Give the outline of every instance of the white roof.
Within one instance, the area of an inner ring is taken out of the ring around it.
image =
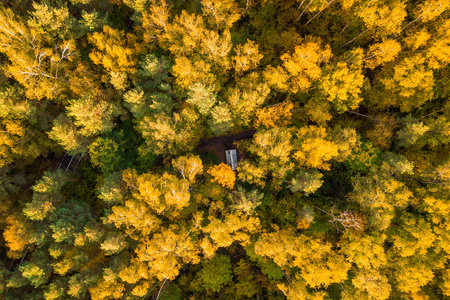
[[[232,149],[230,150],[226,150],[226,156],[227,164],[233,169],[231,170],[236,170],[237,168],[237,153],[236,149]]]

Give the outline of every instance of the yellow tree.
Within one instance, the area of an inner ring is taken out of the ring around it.
[[[365,67],[372,69],[376,67],[392,61],[397,57],[401,50],[401,45],[396,40],[392,39],[387,39],[381,42],[373,44],[368,48],[367,55],[364,59]]]
[[[54,120],[53,126],[51,130],[48,134],[50,138],[55,140],[67,151],[72,155],[83,153],[87,153],[88,149],[89,140],[81,134],[80,130],[77,128],[71,119],[62,114]]]
[[[351,266],[351,264],[345,261],[344,257],[332,250],[332,245],[319,237],[311,237],[304,235],[296,235],[291,228],[290,230],[278,230],[272,233],[265,233],[260,236],[255,244],[255,252],[259,255],[271,258],[279,266],[283,268],[300,268],[300,276],[311,288],[322,287],[326,287],[333,283],[342,282],[347,278],[347,273]]]
[[[362,18],[366,27],[366,31],[373,30],[376,37],[380,38],[395,34],[399,34],[402,29],[402,23],[407,16],[406,5],[403,1],[399,0],[393,1],[374,1],[364,7],[364,9],[360,9],[357,11],[357,15]]]
[[[293,146],[291,142],[292,134],[287,128],[277,127],[266,130],[260,130],[254,135],[253,142],[249,147],[249,151],[259,156],[259,157],[264,164],[275,163],[283,165],[288,163]]]
[[[387,262],[387,258],[383,244],[385,241],[387,236],[383,234],[376,234],[370,235],[350,230],[343,235],[340,244],[341,251],[346,257],[348,262],[353,263],[360,269],[364,269],[368,270],[373,269],[378,269],[386,266]]]
[[[3,236],[5,241],[8,248],[7,256],[13,258],[18,258],[22,257],[24,249],[30,244],[31,230],[30,226],[26,218],[25,218],[19,214],[14,214],[7,217],[6,221],[7,225],[3,232]]]
[[[170,8],[166,1],[162,0],[163,1],[152,1],[148,9],[143,12],[142,25],[145,31],[144,34],[144,40],[147,42],[154,42],[162,39],[162,35],[164,34],[169,22],[168,22],[170,14]]]
[[[350,196],[351,199],[359,203],[365,211],[367,211],[370,217],[369,222],[373,226],[382,230],[388,228],[394,216],[395,207],[405,207],[411,200],[413,196],[412,192],[405,186],[405,184],[393,178],[389,175],[379,172],[379,174],[373,173],[364,177],[355,177],[353,183],[354,191]]]
[[[165,173],[161,179],[162,180],[162,184],[165,190],[164,198],[166,205],[171,206],[179,210],[180,210],[189,205],[190,195],[189,191],[190,185],[187,179],[179,179],[172,175]]]
[[[153,152],[157,154],[168,153],[175,154],[187,151],[194,148],[200,136],[196,132],[198,129],[198,121],[199,115],[191,108],[187,108],[178,113],[174,113],[171,117],[162,113],[145,116],[139,123],[139,128],[146,142],[146,146],[141,148],[142,153],[146,153]]]
[[[202,84],[209,87],[214,87],[215,90],[220,89],[220,85],[218,85],[217,80],[215,76],[211,70],[211,64],[201,59],[191,60],[184,56],[180,56],[175,58],[175,63],[172,68],[172,73],[176,78],[176,82],[182,89],[186,89],[191,86],[195,84]]]
[[[107,219],[107,223],[113,224],[124,232],[124,234],[132,238],[137,239],[141,234],[146,235],[150,234],[158,229],[161,223],[160,219],[151,211],[151,206],[144,202],[134,199],[129,199],[122,205],[117,205],[112,207]]]
[[[204,16],[208,20],[211,25],[215,27],[219,30],[230,29],[234,23],[239,20],[240,16],[239,8],[237,4],[234,0],[202,0],[201,3],[203,7],[202,11]]]
[[[251,235],[260,231],[260,220],[256,217],[247,215],[241,212],[223,212],[224,218],[217,218],[212,215],[208,216],[209,224],[200,229],[207,235],[200,243],[204,255],[208,257],[213,256],[216,250],[220,247],[229,247],[233,242],[237,241],[244,246],[249,244]]]
[[[161,280],[167,279],[171,280],[175,279],[183,265],[190,263],[197,264],[200,260],[199,253],[199,249],[194,240],[190,237],[188,232],[181,230],[175,226],[167,229],[162,229],[160,233],[156,233],[150,238],[145,238],[141,240],[135,251],[138,260],[145,263],[149,270],[149,273]]]
[[[200,53],[203,53],[207,58],[211,62],[216,66],[220,66],[215,71],[219,73],[222,73],[230,68],[230,61],[228,55],[232,47],[231,35],[229,30],[224,31],[220,34],[215,31],[211,30],[212,31],[206,31],[204,37],[202,38],[201,45]]]
[[[388,91],[393,93],[394,97],[392,98],[396,99],[396,106],[399,106],[402,111],[409,111],[415,107],[418,107],[422,105],[433,97],[434,78],[433,73],[425,64],[427,59],[422,55],[418,54],[411,57],[407,57],[391,68],[387,68],[380,80]]]
[[[336,144],[328,140],[325,128],[313,126],[301,127],[296,133],[297,137],[296,142],[299,146],[299,148],[292,156],[297,160],[301,166],[305,166],[311,168],[316,168],[325,170],[329,170],[331,165],[327,162],[337,156],[339,148]]]
[[[265,101],[270,92],[270,90],[268,86],[256,72],[253,72],[244,77],[240,78],[237,82],[237,85],[228,89],[227,96],[228,104],[232,113],[234,120],[237,125],[249,125],[253,119],[256,111]]]
[[[208,172],[212,177],[211,181],[218,183],[221,185],[230,189],[233,189],[236,178],[236,175],[234,171],[227,164],[221,163],[221,164],[211,167],[208,171]]]
[[[251,40],[247,40],[247,42],[243,45],[237,45],[234,49],[236,53],[232,58],[233,62],[233,66],[235,71],[239,75],[249,70],[256,68],[259,62],[263,57],[263,55],[259,53],[257,45]]]
[[[304,39],[300,45],[295,47],[293,54],[283,54],[281,58],[284,68],[290,76],[290,82],[289,87],[292,92],[305,91],[309,88],[312,83],[320,78],[321,74],[320,64],[329,61],[332,55],[330,45],[322,46],[323,42],[318,38],[309,37]]]
[[[294,106],[292,102],[286,101],[287,102],[282,102],[275,105],[265,107],[257,110],[256,114],[257,118],[254,123],[254,126],[257,128],[263,126],[267,128],[276,127],[282,127],[290,125],[291,121],[292,113]]]
[[[88,39],[94,46],[93,52],[92,50],[88,57],[96,64],[101,65],[110,72],[124,72],[130,74],[135,73],[141,46],[138,42],[136,36],[119,30],[114,29],[108,26],[104,26],[102,32],[94,32]]]
[[[393,256],[390,262],[392,279],[396,284],[397,289],[404,293],[418,293],[422,287],[426,285],[431,281],[432,281],[435,275],[434,273],[435,269],[444,269],[444,259],[443,259],[434,253],[426,256],[418,255],[417,254],[407,258]]]
[[[53,99],[59,95],[64,89],[67,72],[70,67],[70,62],[74,56],[74,50],[75,42],[71,41],[64,41],[60,43],[46,47],[42,39],[37,30],[27,25],[16,18],[10,9],[0,9],[0,51],[7,55],[9,62],[6,67],[9,74],[25,87],[27,97],[40,100],[45,97],[49,99]]]
[[[445,272],[444,270],[443,281],[441,285],[441,289],[444,295],[446,296],[450,296],[450,270],[446,270]]]
[[[283,67],[279,65],[275,67],[269,65],[263,70],[262,74],[266,83],[273,89],[278,91],[285,92],[289,90],[289,84],[288,86],[289,78],[290,78],[289,74]]]
[[[427,29],[423,28],[421,30],[417,30],[410,33],[407,36],[404,40],[405,44],[414,51],[418,49],[427,45],[431,37],[431,36]]]
[[[343,299],[348,300],[355,299],[368,299],[385,300],[389,298],[391,293],[391,285],[387,277],[380,272],[380,270],[374,269],[365,269],[356,271],[356,275],[351,281],[354,287],[346,289],[343,294]]]
[[[428,59],[427,63],[434,69],[438,69],[446,67],[450,63],[450,59],[448,54],[450,51],[450,20],[446,20],[444,23],[439,26],[437,32],[433,36],[433,40],[429,43],[431,44],[427,51],[426,55]]]
[[[297,300],[301,299],[306,300],[321,300],[326,299],[327,293],[323,291],[312,292],[308,290],[306,282],[297,274],[296,274],[294,279],[288,284],[277,284],[277,286],[282,292],[288,300]]]
[[[183,179],[187,179],[192,183],[190,184],[195,183],[195,179],[196,175],[201,175],[203,172],[203,166],[202,161],[199,156],[189,155],[187,156],[181,156],[177,158],[172,160],[172,164],[174,168],[175,168],[179,171],[183,178]]]
[[[268,170],[263,166],[259,166],[248,160],[244,159],[240,160],[237,168],[239,180],[260,186],[260,187],[264,187],[266,183],[266,178]]]
[[[98,100],[91,96],[87,96],[80,99],[71,100],[67,108],[69,117],[70,116],[75,119],[74,124],[80,127],[80,133],[86,136],[92,136],[101,133],[111,131],[114,126],[113,120],[119,113],[117,106],[104,100]]]
[[[325,67],[324,72],[325,74],[320,83],[321,92],[327,101],[331,102],[338,112],[343,112],[347,110],[357,108],[362,100],[360,96],[361,91],[364,81],[364,77],[361,68],[349,67],[346,63],[338,62],[337,64]]]
[[[212,107],[213,107],[216,102],[216,94],[213,87],[208,87],[201,83],[195,83],[188,87],[188,97],[186,102],[196,107],[201,114],[205,116],[208,116]]]
[[[206,35],[206,30],[203,19],[200,15],[190,14],[187,11],[183,10],[180,14],[175,17],[172,22],[168,23],[165,28],[164,33],[160,35],[159,42],[161,46],[171,51],[175,56],[189,56],[195,53],[196,50],[200,50],[202,41]]]
[[[447,1],[439,0],[426,0],[416,6],[414,10],[414,16],[417,17],[402,28],[404,29],[413,24],[419,21],[424,22],[432,21],[438,17],[448,9],[449,9],[450,5]]]
[[[406,257],[412,256],[416,253],[420,255],[427,255],[429,248],[433,247],[437,238],[428,222],[422,217],[407,213],[402,215],[397,222],[398,227],[390,228],[390,238],[394,244],[394,249],[399,256]]]

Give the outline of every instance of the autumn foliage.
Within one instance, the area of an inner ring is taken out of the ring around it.
[[[236,180],[236,176],[235,172],[231,169],[231,167],[223,163],[220,164],[209,168],[208,172],[212,177],[211,181],[214,182],[218,183],[223,186],[232,189],[234,186]]]
[[[5,300],[223,299],[356,300],[449,299],[450,293],[450,6],[449,0],[147,0],[10,0],[0,2],[0,296]],[[225,162],[225,150],[237,148],[239,156],[235,172]]]

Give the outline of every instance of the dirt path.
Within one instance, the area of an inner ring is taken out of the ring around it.
[[[234,144],[233,142],[247,139],[251,139],[256,131],[257,130],[247,130],[239,133],[220,136],[216,137],[208,138],[201,139],[200,144],[198,147],[199,150],[204,152],[211,153],[215,152],[219,158],[220,162],[226,163],[226,159],[225,152],[227,150],[234,149],[238,148]],[[237,149],[238,161],[240,157],[239,149]]]

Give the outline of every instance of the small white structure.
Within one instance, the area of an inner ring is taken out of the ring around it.
[[[233,150],[226,150],[226,157],[227,165],[229,165],[233,171],[237,169],[237,153],[236,149],[231,149]]]

